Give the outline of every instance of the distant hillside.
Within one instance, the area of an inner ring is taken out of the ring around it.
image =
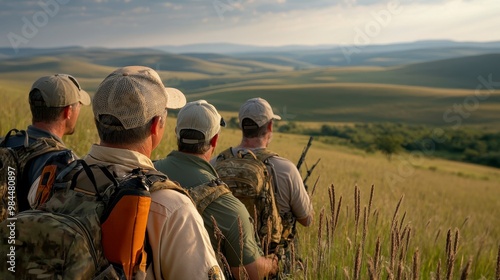
[[[166,85],[177,87],[186,93],[189,100],[205,98],[224,111],[237,111],[242,102],[251,97],[259,96],[269,99],[278,112],[287,120],[328,122],[332,121],[349,122],[401,122],[417,124],[447,125],[445,113],[456,104],[464,104],[467,97],[474,96],[474,91],[480,84],[478,77],[500,81],[500,53],[469,55],[481,51],[491,51],[492,43],[479,46],[469,45],[463,48],[440,49],[433,45],[434,49],[409,49],[410,45],[389,47],[394,52],[384,52],[382,47],[370,47],[374,52],[361,52],[358,58],[365,61],[363,66],[332,66],[331,50],[311,50],[294,52],[230,54],[196,53],[176,54],[146,48],[126,49],[86,48],[74,47],[51,49],[21,49],[17,56],[8,55],[5,49],[0,51],[0,89],[7,93],[25,93],[34,79],[42,75],[57,73],[74,74],[88,92],[92,94],[104,77],[117,67],[128,65],[145,65],[157,70]],[[481,100],[480,108],[474,111],[471,117],[463,118],[464,123],[494,125],[500,124],[500,92],[493,90],[486,100]],[[455,54],[460,57],[438,59]],[[343,55],[337,52],[337,58],[342,60]],[[393,63],[397,65],[380,66]]]
[[[500,53],[474,56],[470,56],[412,64],[395,67],[391,67],[381,71],[359,71],[356,73],[340,73],[336,75],[338,81],[349,82],[361,82],[390,84],[409,85],[444,88],[452,88],[475,89],[481,82],[477,79],[481,76],[486,79],[491,75],[493,81],[500,81]]]
[[[235,66],[244,66],[246,72],[271,71],[289,69],[301,69],[314,67],[343,66],[393,66],[467,56],[496,53],[500,53],[500,42],[488,42],[484,43],[472,42],[432,41],[418,41],[416,42],[382,45],[354,46],[341,46],[327,45],[311,46],[297,45],[274,47],[267,47],[231,44],[203,44],[180,46],[166,46],[153,48],[114,49],[73,47],[38,49],[29,48],[20,50],[16,53],[10,48],[0,48],[0,60],[4,59],[39,56],[57,56],[63,54],[89,59],[96,63],[110,63],[116,66],[116,59],[126,56],[168,55],[173,58],[180,54],[184,57],[191,57],[218,63],[220,59],[224,59],[223,63]],[[175,61],[163,68],[168,70],[179,65]],[[161,59],[153,62],[166,64],[167,61]],[[242,61],[252,61],[251,64],[242,65]],[[263,65],[254,65],[255,61],[266,63]],[[143,62],[139,58],[129,62]],[[229,57],[231,59],[230,63],[226,63]]]

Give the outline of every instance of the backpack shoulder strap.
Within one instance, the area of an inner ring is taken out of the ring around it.
[[[14,128],[10,130],[9,130],[4,137],[1,138],[0,147],[6,147],[7,143],[9,138],[16,134],[20,132],[24,133],[26,136],[25,145],[27,145],[27,134],[24,130],[20,131],[18,129]]]
[[[217,157],[216,162],[231,158],[236,157],[233,154],[232,147],[229,147],[229,148],[221,152]]]
[[[269,158],[274,156],[278,156],[278,154],[274,152],[270,151],[266,149],[263,149],[256,152],[255,153],[256,157],[261,161],[265,163]]]
[[[216,199],[223,195],[231,192],[228,186],[218,178],[207,183],[188,189],[190,195],[194,201],[197,209],[200,214],[204,212],[207,206],[211,204]]]
[[[189,197],[191,201],[195,204],[193,200],[189,194],[185,189],[180,186],[180,184],[174,181],[170,180],[167,176],[160,172],[155,170],[151,170],[146,173],[146,176],[150,182],[150,189],[149,189],[151,193],[161,190],[166,189],[173,190],[178,192]]]

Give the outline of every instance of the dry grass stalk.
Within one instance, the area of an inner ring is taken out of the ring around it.
[[[396,280],[401,280],[402,278],[404,268],[404,264],[402,260],[400,260],[398,265],[396,277]]]
[[[465,226],[469,219],[469,216],[465,218],[463,224],[462,222],[461,228],[463,228]]]
[[[390,271],[394,271],[395,261],[395,257],[397,250],[397,243],[396,238],[397,240],[396,234],[396,230],[393,229],[391,232],[391,240],[390,259],[390,265],[389,267]]]
[[[387,280],[392,280],[394,279],[394,275],[392,271],[389,267],[386,267],[387,276]]]
[[[460,279],[463,280],[467,280],[470,273],[472,261],[472,258],[469,258],[469,260],[466,265],[462,272],[461,277]]]
[[[318,176],[313,186],[310,197],[312,198],[313,194],[314,196],[315,191],[320,179],[320,176]]]
[[[325,216],[325,221],[326,227],[325,225],[326,233],[326,243],[328,247],[328,252],[329,252],[331,247],[330,238],[330,231],[333,217],[332,219],[327,218],[329,217],[327,216]]]
[[[372,185],[371,188],[369,201],[368,206],[368,214],[372,213],[371,212],[371,208],[373,199],[374,191],[374,185]]]
[[[232,276],[231,270],[226,258],[225,257],[221,251],[221,245],[222,239],[224,239],[225,238],[217,224],[216,219],[212,216],[211,215],[211,219],[214,229],[214,235],[217,241],[217,248],[216,253],[218,257],[218,259],[222,264],[222,268],[227,274]],[[242,258],[240,260],[242,263]]]
[[[401,231],[403,226],[406,215],[406,211],[405,211],[400,222],[400,226],[399,231]]]
[[[372,258],[369,258],[367,262],[368,266],[368,270],[369,280],[375,280],[379,278],[376,278],[376,272],[374,267],[374,263]]]
[[[434,242],[434,246],[436,244],[441,232],[441,228],[440,230],[439,228],[436,234],[436,235]]]
[[[451,228],[448,232],[447,239],[447,254],[448,252],[447,261],[447,269],[446,278],[447,280],[451,280],[453,276],[453,273],[456,255],[456,250],[458,246],[458,240],[459,236],[458,234],[458,230],[456,231],[454,245],[453,243],[453,248],[451,242]]]
[[[496,272],[496,280],[500,280],[500,245],[499,245],[497,257]]]
[[[458,248],[459,238],[460,238],[459,234],[459,230],[457,229],[456,228],[455,237],[453,249],[453,255],[455,255],[456,256]]]
[[[334,229],[332,232],[332,234],[333,234],[338,224],[339,215],[342,203],[342,196],[340,196],[338,204],[335,218]]]
[[[419,251],[417,247],[416,249],[413,256],[413,262],[412,279],[414,280],[418,280],[419,278],[420,264],[420,260]]]
[[[360,243],[357,247],[354,263],[354,267],[353,278],[354,280],[358,280],[360,279],[361,263],[361,245]]]
[[[364,208],[363,220],[363,224],[362,241],[362,250],[364,253],[365,244],[367,233],[367,226],[368,218],[367,210],[368,212],[366,205]]]
[[[436,272],[436,276],[435,280],[440,280],[441,278],[441,260],[438,260],[438,262]]]
[[[406,239],[406,243],[405,248],[407,252],[409,248],[409,245],[411,237],[411,227],[408,227],[407,235]]]
[[[319,219],[318,237],[317,248],[317,256],[318,254],[316,273],[317,271],[318,278],[319,278],[322,262],[322,251],[323,251],[321,247],[322,239],[323,224],[324,212],[324,207],[323,207],[320,212]]]
[[[350,280],[348,279],[350,279],[350,275],[349,271],[347,267],[344,267],[343,272],[344,270],[344,279]]]
[[[451,254],[451,229],[449,229],[447,233],[446,244],[446,252],[447,260],[449,261]]]
[[[391,228],[395,227],[396,225],[396,220],[397,214],[399,210],[399,208],[403,200],[404,196],[403,194],[398,202],[394,212],[393,218],[391,224]]]
[[[357,242],[358,232],[360,216],[360,191],[358,187],[356,185],[355,190],[355,230],[355,236],[354,240],[356,244]]]
[[[375,250],[374,268],[375,272],[375,276],[378,280],[379,277],[380,269],[381,249],[381,245],[380,238],[378,235]]]
[[[331,231],[332,229],[332,235],[334,230],[335,224],[335,208],[336,204],[335,199],[336,201],[335,192],[335,188],[333,184],[332,183],[330,187],[328,190],[330,206],[330,210],[332,219],[331,227],[332,225]]]

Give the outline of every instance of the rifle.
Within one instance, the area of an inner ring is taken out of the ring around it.
[[[311,135],[310,137],[307,144],[304,148],[297,164],[297,169],[301,170],[300,169],[301,165],[304,163],[306,155],[309,149],[312,144],[313,137]]]
[[[305,164],[305,160],[307,153],[309,149],[312,144],[313,137],[311,135],[310,137],[307,144],[304,148],[297,164],[297,168],[300,172],[300,166],[301,168],[302,164]],[[309,170],[306,163],[306,175],[304,179],[303,180],[304,185],[307,191],[308,188],[306,184],[307,179],[309,178],[312,173],[313,170],[315,169],[319,162],[321,158],[319,158],[312,166]]]

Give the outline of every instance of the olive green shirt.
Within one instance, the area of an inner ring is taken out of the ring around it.
[[[205,227],[209,234],[214,251],[218,253],[218,242],[214,234],[214,227],[211,217],[213,216],[217,223],[217,226],[225,237],[220,244],[220,250],[227,260],[228,264],[232,267],[236,267],[249,264],[257,260],[263,254],[255,239],[254,227],[249,214],[244,205],[230,193],[221,196],[208,205],[202,215],[204,221]],[[205,160],[193,155],[177,151],[173,151],[165,158],[154,163],[156,169],[166,174],[171,180],[179,182],[186,189],[192,188],[209,182],[218,177],[216,172],[212,166]],[[238,224],[238,217],[241,221],[241,225],[243,250],[240,249],[240,230]]]

